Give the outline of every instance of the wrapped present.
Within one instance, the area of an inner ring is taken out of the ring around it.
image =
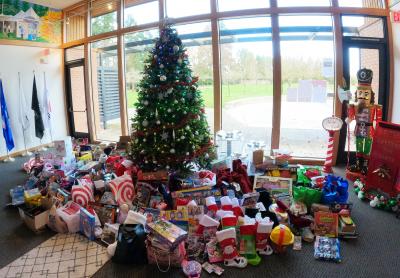
[[[178,246],[181,242],[185,240],[187,236],[187,232],[175,225],[168,221],[163,220],[159,220],[154,222],[148,223],[146,225],[147,229],[153,233],[160,241],[164,243],[170,247],[170,249],[173,249]]]

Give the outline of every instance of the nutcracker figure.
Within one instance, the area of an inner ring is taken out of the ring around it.
[[[381,121],[382,117],[382,105],[376,105],[374,101],[374,92],[372,91],[371,84],[373,76],[372,70],[364,68],[357,72],[358,85],[355,94],[355,102],[350,102],[348,106],[348,117],[345,122],[349,125],[354,120],[356,120],[356,126],[354,131],[356,139],[356,160],[355,164],[350,166],[348,170],[352,172],[360,173],[364,175],[367,173],[367,169],[374,133],[374,127],[378,121]]]

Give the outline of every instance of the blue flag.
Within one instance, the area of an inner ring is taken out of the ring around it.
[[[3,89],[2,81],[0,78],[0,97],[1,111],[2,123],[3,135],[5,139],[7,150],[10,151],[15,147],[12,133],[10,125],[8,112],[4,94]]]

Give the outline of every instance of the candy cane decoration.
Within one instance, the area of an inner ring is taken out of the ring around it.
[[[332,116],[327,118],[323,120],[322,125],[324,129],[328,131],[329,135],[327,154],[324,165],[323,170],[324,173],[333,173],[332,167],[333,161],[334,136],[334,132],[340,130],[343,125],[343,121],[340,118]]]
[[[334,138],[334,133],[333,131],[329,131],[329,136],[327,153],[323,169],[324,173],[333,173],[332,166],[333,160],[333,156]]]

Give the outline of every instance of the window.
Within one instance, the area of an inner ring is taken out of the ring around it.
[[[225,11],[242,10],[246,9],[267,8],[269,7],[269,1],[267,0],[257,0],[247,1],[245,5],[243,4],[243,0],[218,0],[218,10],[222,12]]]
[[[70,48],[69,48],[65,50],[65,61],[68,62],[69,62],[82,59],[84,58],[84,46],[82,45],[74,47]]]
[[[112,31],[117,29],[117,11],[116,11],[118,4],[118,0],[98,0],[94,1],[92,0],[91,5],[91,34],[94,35]]]
[[[175,25],[177,31],[182,40],[182,42],[186,48],[189,59],[193,72],[193,76],[199,77],[198,85],[199,85],[198,89],[200,90],[204,103],[209,126],[212,134],[214,131],[214,102],[213,79],[213,65],[212,56],[211,33],[211,22],[200,22],[202,23],[197,23],[181,25]]]
[[[154,40],[158,35],[158,29],[152,30],[132,33],[125,35],[125,74],[126,90],[129,126],[129,130],[131,127],[131,123],[130,119],[134,118],[136,113],[135,104],[137,102],[138,92],[138,84],[142,78],[144,69],[145,61],[150,54],[149,52],[154,46]]]
[[[269,17],[254,17],[250,18],[219,20],[220,33],[222,92],[222,129],[228,132],[236,130],[242,131],[243,137],[243,142],[249,143],[251,141],[262,141],[261,145],[265,145],[266,149],[270,149],[272,123],[273,88],[272,81],[272,57],[271,24]],[[232,150],[235,152],[242,152],[242,149]]]
[[[206,14],[210,13],[210,0],[166,0],[166,4],[167,16],[169,17],[176,18],[189,16],[202,14]]]
[[[369,1],[361,0],[338,0],[339,6],[342,7],[351,7],[370,8],[385,8],[384,1],[380,0],[367,0]]]
[[[85,34],[85,29],[87,9],[85,5],[83,5],[71,10],[67,11],[65,14],[66,26],[65,31],[66,29],[66,42],[68,42],[84,38]]]
[[[334,55],[332,25],[332,20],[330,16],[279,16],[281,44],[282,74],[281,126],[280,131],[280,148],[290,151],[297,157],[306,157],[321,158],[325,157],[328,134],[321,126],[323,119],[333,115],[334,93]]]
[[[135,0],[125,0],[124,21],[124,26],[127,27],[133,26],[150,23],[159,21],[159,10],[158,1],[154,1],[148,2],[141,4],[135,4],[138,2]],[[145,1],[140,1],[143,2]]]
[[[342,16],[343,35],[346,36],[375,37],[373,38],[384,38],[384,26],[382,18],[373,17],[357,16]]]
[[[296,0],[278,0],[277,3],[279,7],[294,7],[313,6],[329,6],[331,5],[330,0],[306,0],[302,1]]]
[[[93,106],[96,136],[97,140],[118,141],[121,134],[120,107],[118,75],[117,38],[111,38],[91,43],[91,73]]]

